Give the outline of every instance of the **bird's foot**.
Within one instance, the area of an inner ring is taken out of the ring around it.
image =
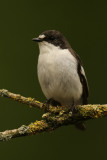
[[[47,100],[42,104],[45,106],[47,106],[48,109],[49,105],[56,106],[61,106],[61,104],[53,99],[54,98],[51,98]]]
[[[70,110],[68,110],[72,112],[72,117],[75,117],[76,112],[77,114],[77,109],[75,104],[74,104],[70,106]]]
[[[57,101],[52,98],[48,100],[49,101],[47,102],[53,106],[61,106],[61,104]]]

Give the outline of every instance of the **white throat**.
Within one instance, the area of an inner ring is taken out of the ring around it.
[[[40,54],[44,54],[49,53],[53,54],[59,52],[57,51],[62,51],[64,50],[59,47],[45,41],[37,43],[39,44]]]

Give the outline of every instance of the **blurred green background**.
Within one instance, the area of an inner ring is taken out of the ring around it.
[[[107,103],[106,93],[107,85],[107,13],[107,1],[101,1],[93,0],[95,1],[76,0],[60,1],[56,0],[52,1],[48,0],[38,0],[40,1],[32,0],[28,1],[2,0],[0,4],[0,76],[0,88],[5,88],[12,92],[21,94],[25,96],[30,96],[43,102],[45,99],[38,82],[37,73],[37,62],[39,50],[38,49],[38,45],[32,42],[32,38],[37,36],[42,32],[46,30],[53,29],[61,31],[69,41],[72,47],[80,56],[83,62],[88,81],[89,82],[90,94],[89,103],[98,104],[102,104]],[[96,120],[91,120],[86,123],[87,128],[86,132],[77,131],[74,126],[70,126],[62,127],[50,133],[45,133],[34,136],[25,137],[13,139],[7,142],[0,142],[0,159],[6,160],[7,159],[16,160],[27,159],[35,159],[54,160],[59,159],[63,160],[68,159],[78,159],[86,160],[95,159],[99,160],[107,158],[107,118],[104,118]],[[36,120],[40,120],[43,112],[37,109],[29,108],[28,106],[19,104],[8,99],[2,98],[0,101],[0,131],[16,128],[24,124],[28,124]]]

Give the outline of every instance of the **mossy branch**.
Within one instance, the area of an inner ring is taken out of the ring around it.
[[[45,111],[45,115],[44,113],[42,117],[43,120],[39,121],[37,120],[33,123],[32,123],[27,126],[23,125],[19,128],[11,130],[7,130],[3,132],[0,132],[0,141],[6,141],[11,139],[12,138],[30,135],[34,135],[38,133],[45,132],[45,131],[48,132],[54,130],[59,127],[65,125],[75,124],[80,121],[85,121],[90,119],[94,119],[102,117],[107,116],[107,105],[90,105],[92,104],[78,106],[77,105],[75,114],[72,115],[72,113],[69,106],[57,106],[57,107],[49,105],[41,103],[42,102],[37,101],[33,98],[28,97],[28,98],[21,96],[22,95],[12,93],[7,90],[3,89],[1,89],[0,92],[0,96],[2,97],[6,97],[19,102],[25,104],[29,106],[40,108],[40,109]]]

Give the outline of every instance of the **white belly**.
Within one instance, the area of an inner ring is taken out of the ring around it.
[[[56,53],[52,54],[48,53],[41,54],[39,55],[38,64],[38,76],[41,87],[43,92],[47,99],[53,98],[55,100],[59,102],[63,105],[68,105],[73,103],[73,102],[77,104],[81,103],[82,87],[79,77],[77,73],[77,63],[74,57],[70,54],[68,50],[66,50],[60,53]]]

